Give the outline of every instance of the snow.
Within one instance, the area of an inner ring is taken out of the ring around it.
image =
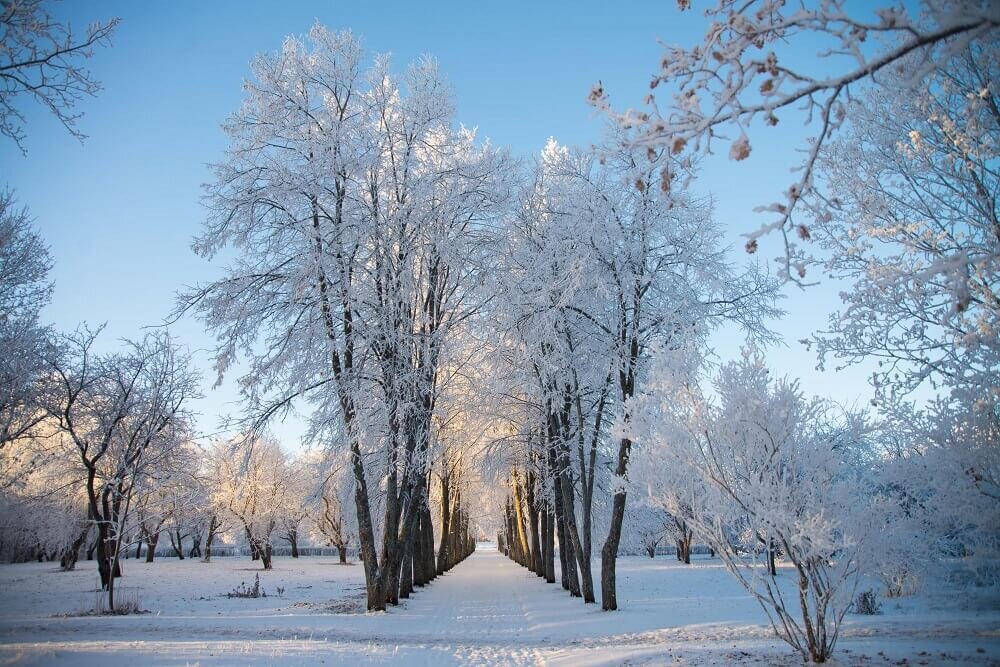
[[[97,574],[92,562],[82,561],[75,572],[61,573],[50,562],[0,566],[0,664],[33,665],[230,665],[234,664],[327,665],[390,664],[421,665],[522,665],[801,664],[801,659],[774,636],[760,607],[715,560],[705,559],[686,567],[670,558],[622,557],[618,569],[620,611],[607,613],[571,597],[498,554],[492,545],[480,544],[477,553],[388,613],[364,613],[362,566],[343,566],[328,558],[275,558],[275,569],[265,573],[247,559],[219,558],[210,563],[164,559],[151,564],[127,561],[122,587],[139,592],[140,606],[152,613],[123,617],[98,617],[73,615],[93,606]],[[1000,596],[996,590],[961,594],[940,587],[900,601],[883,600],[883,615],[871,617],[848,616],[833,665],[1000,664]],[[267,598],[243,599],[225,597],[241,582],[251,584],[258,573]]]

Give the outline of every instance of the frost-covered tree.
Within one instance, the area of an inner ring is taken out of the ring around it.
[[[199,470],[199,475],[204,493],[201,504],[204,533],[204,543],[203,562],[211,562],[213,546],[217,537],[224,535],[232,525],[227,505],[228,498],[226,493],[221,492],[227,481],[227,468],[231,453],[229,448],[219,442],[205,450],[202,454]]]
[[[224,374],[238,356],[247,358],[249,370],[243,380],[255,428],[299,399],[315,403],[313,436],[351,453],[361,558],[365,567],[369,608],[379,609],[396,600],[403,552],[425,492],[431,422],[444,343],[485,298],[474,293],[492,229],[485,223],[506,193],[507,157],[487,146],[479,146],[472,132],[452,128],[452,103],[435,62],[425,58],[399,78],[391,74],[387,57],[378,57],[369,72],[363,72],[361,43],[349,32],[334,33],[316,24],[306,39],[287,38],[281,52],[257,57],[243,107],[226,124],[232,147],[208,189],[210,220],[194,247],[207,258],[234,247],[238,255],[225,278],[186,293],[179,310],[197,309],[218,338],[217,369]],[[370,475],[386,482],[371,486]]]
[[[852,363],[864,359],[878,359],[873,378],[878,400],[891,404],[923,384],[987,411],[1000,400],[1000,208],[1000,172],[997,167],[1000,155],[1000,57],[994,45],[975,44],[955,53],[941,70],[933,72],[918,85],[905,86],[910,70],[920,66],[912,57],[880,75],[879,82],[848,107],[851,121],[839,139],[824,146],[818,163],[825,176],[823,194],[829,201],[830,216],[813,226],[813,235],[829,254],[824,265],[829,274],[852,284],[840,294],[845,309],[830,316],[829,328],[812,338],[822,362]]]
[[[51,265],[48,249],[33,227],[27,209],[17,207],[13,192],[0,193],[0,348],[3,352],[0,356],[0,450],[9,443],[28,434],[43,416],[37,401],[43,373],[42,352],[48,333],[39,323],[39,312],[49,301],[52,288],[48,275]]]
[[[657,549],[664,543],[669,541],[669,518],[660,506],[645,497],[638,497],[629,505],[625,534],[631,538],[623,537],[623,544],[638,547],[650,558],[655,558]],[[642,462],[641,456],[634,463]]]
[[[805,156],[796,176],[778,200],[761,208],[775,217],[748,237],[747,251],[755,252],[759,237],[775,230],[783,236],[785,252],[779,259],[784,276],[797,281],[804,277],[810,254],[799,245],[811,236],[810,221],[828,215],[827,206],[811,197],[821,180],[817,160],[821,149],[851,115],[849,96],[860,86],[871,82],[887,91],[902,84],[904,97],[933,77],[947,78],[954,55],[971,47],[993,53],[1000,29],[1000,10],[996,3],[977,0],[922,0],[915,9],[899,3],[865,10],[852,8],[845,0],[833,0],[812,4],[776,2],[769,0],[717,0],[705,9],[706,27],[703,39],[693,46],[666,46],[658,69],[653,75],[646,109],[612,112],[608,94],[599,83],[591,89],[590,103],[609,112],[622,126],[638,128],[634,143],[692,155],[709,153],[721,142],[729,142],[729,158],[742,161],[752,153],[751,133],[756,144],[767,140],[767,129],[755,125],[773,126],[799,114],[817,131],[804,147]],[[904,77],[883,81],[881,75],[905,65]],[[814,52],[815,59],[790,53],[796,46]],[[678,0],[679,9],[688,10],[696,2]]]
[[[551,141],[543,152],[512,229],[511,254],[505,260],[506,280],[498,280],[499,296],[493,303],[506,326],[497,350],[513,369],[505,395],[509,397],[512,435],[503,437],[521,451],[515,465],[523,474],[512,474],[508,539],[516,558],[530,562],[539,574],[548,567],[547,534],[541,549],[544,569],[535,561],[533,504],[539,504],[546,529],[549,511],[555,515],[553,530],[558,535],[564,587],[588,601],[595,600],[590,575],[590,535],[595,489],[610,489],[610,515],[602,555],[601,593],[604,609],[616,609],[615,568],[625,514],[632,440],[625,436],[608,443],[607,426],[616,415],[627,420],[627,402],[640,391],[653,345],[667,344],[692,331],[699,340],[726,320],[742,327],[751,338],[770,339],[765,321],[780,312],[774,306],[776,282],[752,268],[740,274],[730,266],[709,206],[678,185],[682,166],[666,151],[630,151],[622,134],[612,134],[600,153],[569,150]],[[520,512],[527,514],[522,532]]]
[[[771,378],[760,353],[749,349],[742,360],[721,367],[713,383],[717,400],[708,399],[689,375],[671,362],[672,353],[664,353],[655,375],[656,389],[635,405],[631,427],[646,457],[662,459],[695,483],[673,488],[696,538],[713,548],[728,569],[761,604],[778,635],[813,662],[825,662],[831,655],[859,573],[858,551],[872,529],[862,501],[864,487],[850,463],[851,452],[864,445],[865,421],[861,415],[845,412],[820,400],[806,400],[795,381]],[[790,570],[767,567],[776,550],[790,566]],[[787,571],[792,585],[783,585]]]
[[[916,469],[910,473],[910,480],[927,480],[930,493],[927,501],[931,507],[932,533],[936,556],[959,557],[961,563],[974,574],[977,582],[984,585],[995,585],[1000,579],[1000,502],[1000,410],[994,402],[992,409],[984,409],[978,403],[956,411],[953,403],[942,402],[929,408],[926,428],[927,438],[918,445],[919,458],[910,458]],[[915,484],[910,488],[921,488]]]
[[[69,25],[58,22],[47,11],[44,0],[4,0],[0,5],[0,134],[14,141],[21,151],[25,151],[24,114],[19,108],[22,99],[28,99],[48,109],[73,137],[82,140],[86,137],[76,126],[81,114],[73,112],[77,103],[83,99],[95,96],[101,89],[101,85],[82,64],[92,56],[94,47],[109,45],[113,31],[120,21],[116,18],[90,24],[83,35],[76,36]]]
[[[633,462],[634,469],[631,478],[634,487],[639,489],[640,495],[644,490],[646,495],[637,502],[645,505],[643,532],[645,546],[654,545],[663,537],[676,548],[677,559],[690,565],[694,534],[691,520],[696,510],[691,504],[701,501],[700,486],[703,482],[684,469],[674,466],[669,459],[640,454]]]
[[[872,562],[891,596],[911,591],[929,567],[939,568],[941,558],[958,555],[984,579],[990,579],[988,561],[996,551],[995,472],[1000,443],[996,430],[1000,369],[1000,240],[997,202],[1000,180],[996,167],[1000,134],[996,81],[1000,68],[996,49],[977,42],[951,50],[945,64],[914,85],[909,72],[920,64],[911,56],[883,73],[849,109],[850,121],[840,138],[820,150],[818,165],[825,177],[821,191],[829,213],[811,228],[827,255],[823,263],[831,275],[852,283],[841,295],[845,309],[831,316],[828,328],[806,341],[816,347],[822,363],[849,364],[871,359],[878,360],[872,378],[878,404],[890,429],[883,479],[875,482],[880,508],[893,528],[873,551]],[[938,395],[921,410],[904,402],[920,387]]]
[[[1000,414],[995,411],[942,398],[919,410],[910,405],[897,406],[880,431],[881,440],[893,443],[877,463],[879,471],[872,481],[873,510],[883,517],[878,524],[886,527],[865,557],[867,570],[881,579],[890,597],[914,593],[923,579],[937,579],[946,571],[960,580],[983,585],[995,584],[1000,577],[996,559],[1000,551],[1000,465]]]
[[[260,560],[264,570],[272,569],[273,535],[286,511],[286,503],[289,493],[289,472],[287,458],[277,441],[269,436],[217,443],[214,457],[218,465],[217,472],[220,476],[215,482],[216,503],[225,507],[245,537],[254,560]]]
[[[352,514],[349,510],[353,488],[353,477],[350,470],[349,458],[344,452],[321,456],[318,461],[319,465],[314,468],[315,474],[314,478],[319,481],[318,487],[309,498],[312,520],[323,541],[338,550],[339,563],[344,564],[348,563],[348,549],[356,539],[357,529]]]
[[[301,456],[288,460],[286,467],[286,492],[278,527],[280,539],[288,543],[293,558],[299,558],[299,543],[305,523],[311,513],[309,505],[309,498],[314,482],[310,474],[312,471]]]
[[[512,532],[510,542],[538,575],[554,581],[554,543],[558,539],[562,586],[588,603],[596,600],[591,568],[593,510],[601,447],[606,423],[610,422],[613,371],[606,343],[579,326],[577,310],[602,298],[593,279],[595,267],[590,243],[581,242],[578,225],[592,224],[592,219],[577,219],[573,206],[584,189],[577,167],[592,156],[571,152],[551,139],[538,158],[531,181],[525,186],[515,219],[508,232],[511,248],[494,288],[500,297],[493,302],[495,317],[505,325],[494,333],[498,355],[506,367],[496,390],[503,398],[511,432],[500,441],[520,473],[511,475],[511,505],[517,516],[525,515],[525,544],[521,544],[520,531]]]
[[[74,570],[81,549],[92,532],[92,524],[88,519],[87,502],[84,490],[83,476],[72,458],[64,455],[65,451],[46,437],[45,429],[36,429],[36,437],[26,438],[17,446],[0,451],[0,511],[0,558],[17,562],[28,560],[58,560],[64,571]]]
[[[681,166],[667,150],[631,150],[625,134],[613,134],[600,155],[568,151],[551,143],[542,158],[552,186],[540,196],[540,227],[554,242],[542,252],[527,282],[538,287],[534,309],[555,321],[548,327],[533,326],[530,331],[550,338],[534,342],[542,356],[536,358],[537,367],[546,371],[563,367],[549,352],[557,350],[568,358],[590,353],[586,358],[607,363],[587,371],[589,386],[599,386],[602,379],[609,394],[591,393],[589,399],[596,409],[608,400],[619,418],[628,421],[628,403],[641,389],[651,348],[692,334],[702,342],[709,332],[727,321],[740,326],[751,339],[771,340],[766,321],[781,312],[774,306],[777,284],[753,267],[740,274],[728,263],[719,228],[711,218],[711,208],[678,185]],[[611,514],[602,552],[601,592],[603,609],[617,609],[615,569],[625,511],[632,440],[627,436],[618,438],[611,451]],[[553,410],[552,420],[561,441],[589,440],[600,435],[599,409],[592,414],[593,426],[566,429],[568,420]],[[553,381],[545,382],[543,400],[565,402],[551,392]],[[568,452],[562,450],[558,471],[568,471]],[[578,377],[556,382],[555,389],[581,382]]]
[[[132,511],[136,486],[146,475],[169,459],[177,448],[189,439],[191,418],[186,403],[197,396],[198,377],[191,369],[189,357],[181,351],[165,332],[149,334],[137,342],[125,341],[123,351],[101,354],[95,350],[97,333],[83,329],[59,337],[45,354],[46,371],[54,378],[43,399],[47,427],[63,446],[74,455],[84,482],[90,519],[96,525],[98,569],[102,586],[107,592],[109,609],[114,609],[114,579],[120,569],[120,557]]]
[[[189,539],[192,547],[188,553],[189,557],[200,557],[205,518],[205,504],[207,500],[205,480],[200,477],[198,465],[200,451],[191,443],[186,443],[174,451],[169,467],[156,471],[152,482],[165,496],[165,527],[172,550],[179,560],[184,560],[184,542]]]

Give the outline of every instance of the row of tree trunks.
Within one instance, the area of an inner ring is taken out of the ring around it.
[[[425,586],[434,576],[433,545],[428,558],[428,551],[426,547],[427,531],[430,530],[431,540],[433,544],[433,527],[425,510],[428,503],[426,481],[418,487],[419,496],[418,500],[407,513],[407,519],[411,524],[409,528],[404,530],[401,540],[401,552],[400,573],[396,580],[397,593],[394,601],[390,595],[389,603],[397,603],[399,599],[408,598],[416,586]]]
[[[473,553],[475,549],[475,536],[472,531],[471,521],[462,505],[461,490],[456,488],[453,494],[454,498],[454,505],[450,512],[450,520],[446,530],[442,529],[442,544],[446,547],[438,551],[444,553],[444,559],[439,558],[437,565],[437,571],[443,573],[448,571]]]
[[[533,473],[523,474],[515,470],[511,476],[511,490],[506,502],[504,527],[497,536],[499,550],[549,583],[555,583],[555,545],[558,533],[562,536],[564,529],[561,513],[561,493],[555,493],[555,502],[550,503],[538,490],[538,477]],[[572,580],[576,575],[575,570],[564,563],[566,554],[560,549],[564,588],[572,591]],[[573,577],[569,576],[568,571],[573,571]]]
[[[563,387],[550,384],[546,389],[547,395],[540,446],[535,441],[527,456],[527,472],[512,471],[511,492],[507,502],[509,512],[502,537],[505,553],[549,582],[554,582],[555,542],[558,546],[562,587],[575,597],[582,597],[586,603],[596,603],[595,586],[591,568],[592,540],[592,506],[596,450],[600,436],[607,393],[600,394],[592,424],[588,424],[577,387],[570,383]],[[582,515],[582,526],[578,517],[578,508]]]
[[[564,394],[566,402],[559,411],[550,410],[549,449],[556,451],[555,464],[558,492],[562,495],[563,519],[565,526],[567,554],[567,566],[571,571],[570,592],[574,597],[582,595],[586,603],[594,603],[595,599],[589,549],[589,538],[585,544],[581,538],[577,523],[576,514],[575,481],[569,453],[569,443],[573,437],[570,422],[570,395],[568,391]],[[573,586],[578,571],[579,581]],[[560,547],[564,544],[561,540]]]
[[[434,531],[427,486],[425,484],[423,501],[415,515],[415,524],[404,545],[401,573],[399,579],[399,598],[408,598],[415,588],[424,586],[440,575],[445,573],[467,557],[475,550],[475,539],[468,516],[461,504],[461,491],[454,487],[452,475],[446,473],[441,478],[442,506],[441,539],[435,560]]]

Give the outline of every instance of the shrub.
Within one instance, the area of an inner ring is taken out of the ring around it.
[[[876,615],[881,613],[881,605],[878,601],[876,592],[873,590],[867,590],[858,594],[856,599],[853,604],[853,610],[856,614],[867,615]]]
[[[252,587],[247,587],[246,582],[242,582],[232,591],[226,595],[230,598],[255,598],[268,597],[263,588],[260,586],[259,574],[255,576],[255,581]]]
[[[109,609],[107,605],[108,601],[106,592],[101,589],[97,590],[93,612],[94,615],[124,615],[149,613],[141,608],[138,588],[117,588],[115,594],[115,609]]]

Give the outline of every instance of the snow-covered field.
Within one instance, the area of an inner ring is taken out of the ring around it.
[[[123,587],[138,594],[141,607],[151,613],[124,617],[99,617],[75,615],[94,606],[96,573],[92,563],[81,562],[76,572],[62,573],[52,564],[0,565],[0,665],[157,665],[306,664],[519,665],[802,664],[790,648],[774,638],[761,609],[714,560],[682,566],[671,558],[626,557],[618,564],[620,612],[609,613],[568,597],[557,585],[548,585],[483,544],[475,555],[401,605],[384,614],[365,614],[361,565],[341,567],[333,558],[276,558],[274,571],[263,572],[247,559],[218,558],[212,564],[167,559],[151,564],[127,561]],[[834,665],[1000,664],[1000,596],[983,591],[960,594],[928,587],[919,596],[884,603],[881,616],[847,616]],[[225,596],[243,582],[251,586],[258,573],[267,598],[241,599]]]

